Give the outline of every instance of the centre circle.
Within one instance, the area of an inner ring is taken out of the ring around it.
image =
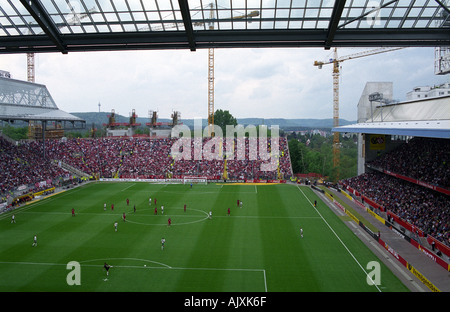
[[[146,217],[150,218],[155,217],[161,218],[162,217],[167,216],[167,218],[171,218],[172,220],[171,226],[181,225],[185,225],[197,223],[204,221],[208,218],[208,213],[204,211],[190,208],[189,211],[196,211],[202,214],[196,215],[180,215],[182,214],[176,215],[167,214],[163,215],[162,214],[154,215],[143,215],[129,214],[126,218],[126,222],[131,223],[143,225],[160,226],[167,226],[167,223],[151,223],[135,221],[134,222],[133,218],[140,217]],[[186,218],[187,216],[191,218],[199,217],[193,221],[181,222],[177,222],[177,217]],[[170,210],[183,210],[183,208],[170,208]]]

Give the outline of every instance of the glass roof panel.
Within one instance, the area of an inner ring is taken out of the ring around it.
[[[44,14],[48,14],[50,23],[53,22],[54,29],[45,34],[23,4],[16,0],[0,0],[0,37],[8,36],[13,37],[36,35],[46,36],[53,32],[53,37],[61,36],[61,41],[75,34],[100,34],[105,33],[186,31],[178,0],[32,0],[42,5]],[[212,30],[220,31],[233,30],[327,30],[330,24],[336,0],[187,0],[193,30],[198,32]],[[347,0],[345,4],[336,30],[347,29],[352,31],[383,28],[405,30],[446,28],[450,26],[448,10],[450,0],[396,0]],[[441,6],[446,6],[446,10]]]
[[[116,12],[122,12],[129,11],[128,7],[125,1],[126,0],[114,0],[112,1]]]
[[[4,0],[0,0],[0,27],[1,31],[0,36],[12,36],[31,35],[35,35],[43,32],[37,23],[34,19],[23,6],[19,3],[14,4],[12,1]]]
[[[114,9],[111,2],[107,0],[101,0],[97,2],[99,11],[104,12],[113,12],[114,10]]]

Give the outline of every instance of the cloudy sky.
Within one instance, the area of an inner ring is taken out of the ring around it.
[[[147,117],[149,110],[157,110],[159,118],[169,118],[173,110],[181,111],[181,118],[207,117],[208,51],[171,50],[165,51],[93,52],[86,53],[75,52],[65,55],[57,53],[36,54],[36,82],[47,86],[59,108],[68,112],[96,112],[100,101],[102,111],[109,112],[113,109],[119,114],[128,116],[134,108],[139,117]],[[215,49],[215,109],[229,110],[236,118],[256,117],[261,118],[332,118],[332,65],[325,65],[320,70],[312,64],[315,60],[324,61],[332,57],[332,50],[314,48],[266,49]],[[409,48],[342,62],[340,81],[340,117],[349,120],[357,120],[356,106],[367,81],[393,81],[395,99],[405,100],[406,93],[416,86],[433,85],[450,81],[450,76],[434,76],[434,48]],[[0,56],[0,69],[9,71],[14,79],[26,80],[26,54],[5,55]],[[366,50],[345,48],[337,50],[340,57]]]

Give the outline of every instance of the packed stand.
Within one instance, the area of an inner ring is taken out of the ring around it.
[[[38,184],[45,181],[47,186],[52,185],[53,182],[61,177],[65,177],[68,173],[67,172],[51,162],[50,158],[43,158],[40,149],[36,149],[35,143],[31,142],[23,142],[18,145],[15,145],[0,137],[0,192],[3,196],[14,190],[20,186],[26,185],[31,189],[36,190],[43,187]]]
[[[429,235],[450,246],[450,205],[449,196],[432,190],[379,172],[372,172],[341,181],[343,184],[349,186],[392,212],[404,220],[416,226]]]
[[[399,174],[426,182],[435,185],[443,187],[448,189],[450,185],[450,167],[448,163],[450,159],[450,140],[446,139],[428,138],[423,138],[415,137],[408,142],[401,145],[395,150],[380,157],[369,163],[374,166],[380,168]]]
[[[224,161],[223,156],[226,152],[226,139],[220,143],[212,144],[210,137],[199,141],[191,139],[191,159],[175,159],[171,154],[173,145],[178,139],[115,138],[51,140],[45,141],[46,157],[43,159],[44,146],[41,141],[26,142],[16,146],[0,137],[0,152],[2,161],[0,163],[0,190],[2,194],[10,191],[22,185],[30,185],[46,180],[52,181],[62,177],[68,177],[68,172],[55,165],[51,160],[58,160],[97,178],[101,177],[110,178],[118,177],[129,178],[158,178],[192,176],[204,176],[214,179],[220,179],[224,171]],[[247,138],[243,140],[245,147],[241,152],[245,150],[245,155],[238,154],[238,141],[234,140],[234,157],[228,157],[227,164],[228,179],[278,179],[278,161],[280,173],[286,178],[292,175],[286,138],[279,138],[280,154],[275,160],[276,169],[271,171],[261,171],[261,165],[270,161],[262,160],[259,154],[251,154],[252,145]],[[200,141],[202,144],[202,160],[195,160],[194,151]],[[215,148],[222,145],[223,150],[222,154],[216,153]],[[208,152],[216,155],[211,160],[207,155],[207,148],[212,149]],[[268,139],[267,152],[270,152],[270,139]]]
[[[46,145],[48,158],[60,160],[82,171],[94,176],[109,178],[113,177],[134,178],[157,178],[189,176],[205,176],[213,178],[220,178],[224,170],[224,161],[222,156],[216,156],[209,160],[207,154],[207,148],[216,147],[222,145],[224,155],[226,150],[226,139],[220,143],[212,144],[210,137],[200,140],[190,139],[191,156],[184,159],[177,159],[171,155],[173,145],[179,139],[113,138],[101,138],[99,139],[70,139],[66,141],[47,141]],[[249,140],[245,138],[245,155],[241,161],[237,156],[237,139],[234,140],[235,152],[234,159],[230,159],[227,163],[227,170],[229,178],[256,179],[277,179],[277,170],[271,171],[261,171],[261,164],[269,162],[258,158],[254,159],[249,156]],[[280,156],[276,161],[280,163],[280,171],[283,176],[287,177],[292,175],[287,142],[285,138],[279,138]],[[201,141],[202,158],[197,160],[198,156],[194,156],[194,151],[198,148]],[[268,151],[270,151],[270,139],[268,139]],[[183,149],[181,145],[178,152],[183,153]],[[214,148],[210,153],[215,154]]]

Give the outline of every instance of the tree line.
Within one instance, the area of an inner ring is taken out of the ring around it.
[[[328,177],[331,182],[337,180],[337,172],[333,165],[333,137],[329,128],[325,132],[330,135],[325,136],[307,133],[303,135],[293,132],[289,134],[280,129],[280,136],[286,136],[288,141],[293,173],[317,173]],[[340,166],[339,179],[357,176],[357,151],[356,136],[346,137],[340,136]],[[216,110],[214,117],[214,123],[222,128],[223,133],[225,133],[226,125],[237,125],[237,120],[226,110]]]
[[[333,165],[333,137],[331,134],[325,137],[319,134],[313,134],[307,133],[303,135],[299,135],[295,133],[287,135],[292,167],[294,173],[317,173],[323,176],[327,176],[329,181],[335,181],[337,177],[337,172]],[[339,179],[357,176],[357,151],[356,136],[346,137],[340,136],[340,168]]]

